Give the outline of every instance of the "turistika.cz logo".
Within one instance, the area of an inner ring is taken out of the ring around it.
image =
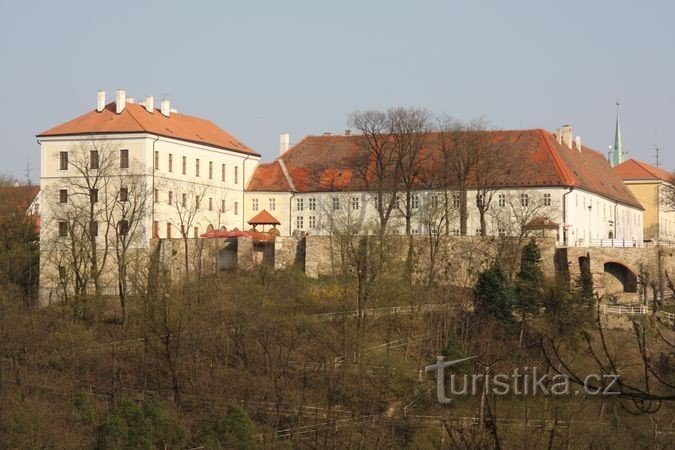
[[[573,382],[567,374],[540,374],[537,367],[515,368],[511,373],[491,373],[487,367],[483,374],[462,375],[450,374],[448,383],[451,395],[478,395],[483,392],[498,395],[552,395],[556,396],[585,394],[592,395],[615,395],[619,394],[615,386],[618,380],[618,375],[608,374],[601,375],[589,374],[584,378],[581,389],[572,390]],[[440,403],[450,403],[451,399],[446,395],[446,381],[445,368],[477,358],[471,357],[450,361],[445,361],[445,357],[438,355],[436,364],[425,366],[425,373],[435,373],[437,384],[437,398]]]

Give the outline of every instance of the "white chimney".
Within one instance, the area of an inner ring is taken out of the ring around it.
[[[119,114],[124,110],[126,102],[126,94],[125,90],[118,89],[116,92],[116,113]]]
[[[175,108],[170,108],[170,113],[175,114],[173,113],[178,113],[178,110]]]
[[[352,132],[351,129],[347,129],[344,131],[344,135],[347,136],[351,136]]]
[[[576,136],[575,140],[575,144],[576,148],[580,153],[581,151],[581,138],[580,136]]]
[[[97,93],[97,112],[102,112],[105,107],[105,91],[100,89]]]
[[[561,133],[562,143],[568,147],[568,148],[572,149],[572,127],[569,125],[564,125],[561,129]]]
[[[559,127],[556,131],[555,136],[558,143],[559,144],[561,144],[561,130]]]
[[[282,155],[289,149],[290,143],[290,134],[288,133],[281,133],[280,136],[280,155]]]
[[[163,99],[161,102],[161,108],[160,106],[161,114],[167,117],[169,117],[171,108],[170,107],[170,101],[167,99]]]
[[[135,100],[133,99],[135,98],[130,97],[126,98],[126,103],[133,104],[134,104]]]
[[[145,105],[146,110],[151,113],[154,113],[154,97],[152,96],[147,96],[144,103]]]

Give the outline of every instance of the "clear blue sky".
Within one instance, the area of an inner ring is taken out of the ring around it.
[[[669,1],[636,3],[627,1],[596,2],[494,1],[251,1],[176,2],[160,1],[0,1],[0,171],[24,179],[26,161],[30,161],[33,181],[39,179],[39,150],[35,134],[95,108],[96,91],[104,88],[110,101],[119,87],[135,98],[168,96],[178,111],[210,119],[271,160],[277,155],[279,132],[290,132],[292,144],[308,134],[344,131],[351,110],[413,105],[462,119],[484,116],[495,128],[556,128],[569,122],[585,144],[605,153],[613,140],[616,98],[620,96],[624,144],[631,156],[653,163],[656,143],[662,150],[661,162],[667,170],[675,167],[675,6]]]

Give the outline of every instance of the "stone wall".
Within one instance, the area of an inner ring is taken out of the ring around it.
[[[505,258],[508,264],[506,270],[515,274],[519,267],[519,252],[515,248],[524,246],[529,240],[519,242],[513,239],[467,236],[442,236],[433,241],[424,236],[389,236],[386,241],[388,257],[393,265],[402,265],[408,257],[410,239],[412,242],[412,252],[410,259],[414,276],[420,279],[427,279],[431,275],[438,283],[465,286],[472,286],[478,273],[487,267],[495,258],[498,253],[505,254],[509,252],[518,254]],[[329,236],[306,236],[305,274],[310,277],[317,277],[327,275],[337,275],[341,270],[344,250],[337,238]],[[554,273],[555,238],[544,238],[536,238],[542,255],[542,267],[545,273]],[[433,252],[435,264],[431,265]]]

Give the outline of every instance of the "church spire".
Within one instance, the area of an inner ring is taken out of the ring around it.
[[[616,106],[617,108],[616,122],[615,135],[615,139],[613,149],[612,162],[612,166],[620,165],[623,161],[624,152],[622,144],[620,128],[619,112],[619,108],[620,104],[617,98]]]

